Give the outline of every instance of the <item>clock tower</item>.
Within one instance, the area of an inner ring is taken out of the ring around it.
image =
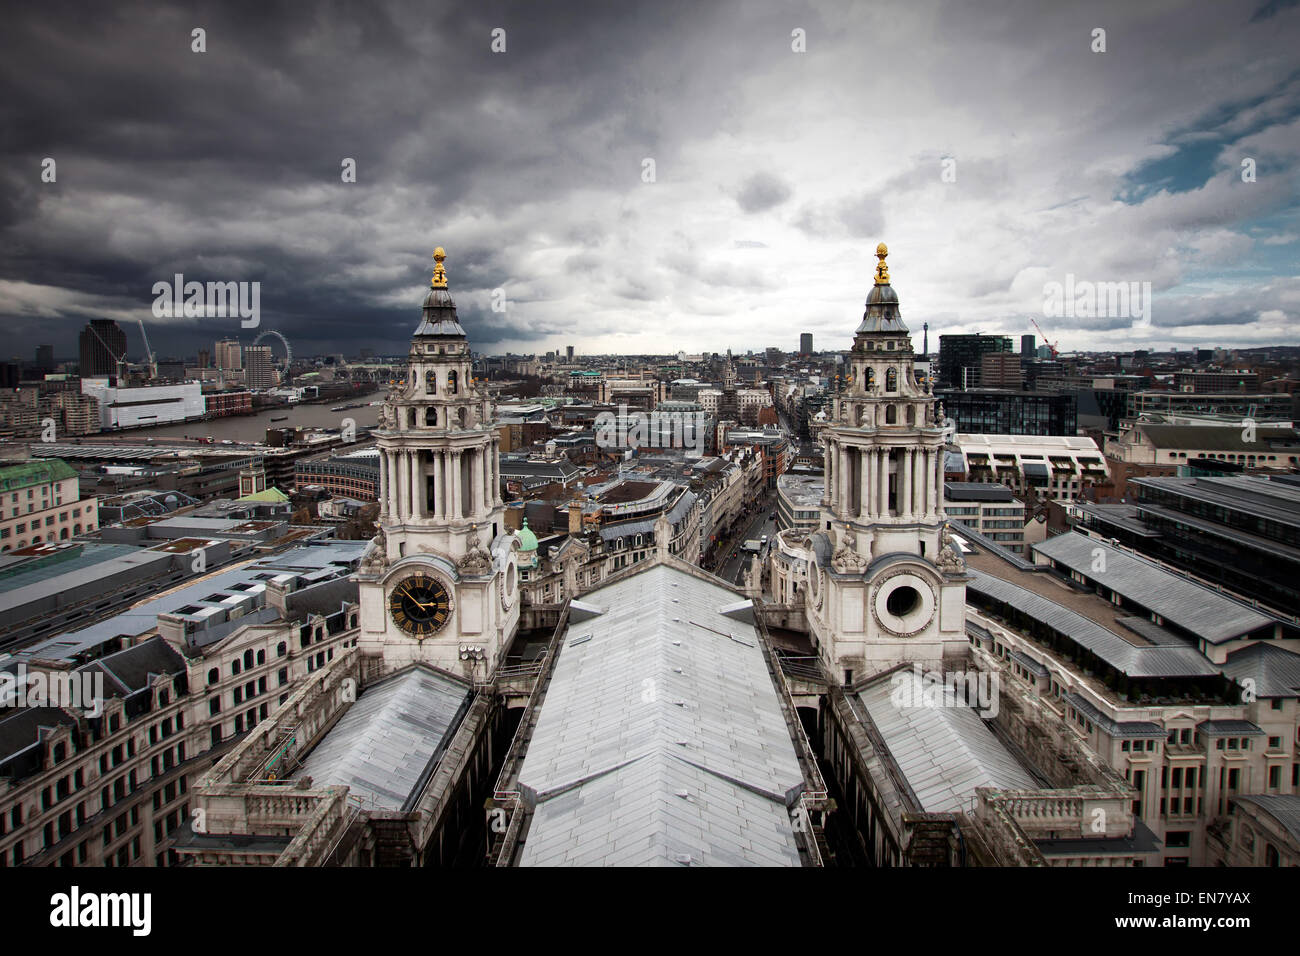
[[[887,248],[883,242],[877,247],[875,281],[846,361],[845,386],[835,398],[832,420],[823,431],[825,488],[818,529],[801,543],[808,558],[807,604],[809,624],[823,662],[835,679],[850,683],[906,660],[940,664],[966,655],[964,564],[947,532],[943,501],[944,428],[929,381],[917,380],[909,331],[903,323],[886,262]]]
[[[473,679],[485,679],[495,670],[516,630],[520,610],[516,538],[504,530],[503,503],[499,495],[498,440],[487,395],[473,380],[470,349],[447,286],[443,248],[434,250],[435,272],[412,340],[405,378],[388,395],[375,430],[380,457],[380,527],[358,570],[361,612],[360,648],[369,668],[384,674],[418,661]]]

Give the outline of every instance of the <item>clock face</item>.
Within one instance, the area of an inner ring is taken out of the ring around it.
[[[442,629],[450,617],[451,609],[451,599],[445,587],[437,580],[422,573],[403,578],[391,591],[389,599],[389,609],[395,623],[405,632],[421,638],[430,636]]]

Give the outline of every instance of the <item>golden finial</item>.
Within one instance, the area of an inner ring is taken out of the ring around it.
[[[875,285],[888,285],[890,281],[886,259],[888,252],[886,244],[882,242],[877,247],[876,256],[879,260],[875,273]]]
[[[432,257],[436,263],[434,273],[430,284],[434,288],[447,288],[447,280],[443,262],[446,258],[446,254],[443,248],[440,246],[434,250]]]

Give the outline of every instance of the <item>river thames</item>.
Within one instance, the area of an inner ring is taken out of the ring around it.
[[[265,442],[267,429],[288,427],[311,428],[342,428],[346,419],[350,418],[358,429],[372,427],[377,423],[380,406],[367,405],[335,412],[330,404],[312,404],[274,408],[253,415],[228,417],[202,421],[117,432],[103,433],[114,438],[211,438],[218,442],[225,440],[245,442]],[[366,401],[374,400],[374,395],[365,397]]]

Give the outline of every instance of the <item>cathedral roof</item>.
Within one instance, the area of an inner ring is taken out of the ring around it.
[[[446,274],[442,264],[446,257],[443,247],[438,247],[432,256],[436,261],[435,273],[431,281],[431,288],[424,301],[422,308],[422,319],[414,334],[416,336],[450,336],[465,338],[466,334],[458,320],[455,304],[447,288]]]

